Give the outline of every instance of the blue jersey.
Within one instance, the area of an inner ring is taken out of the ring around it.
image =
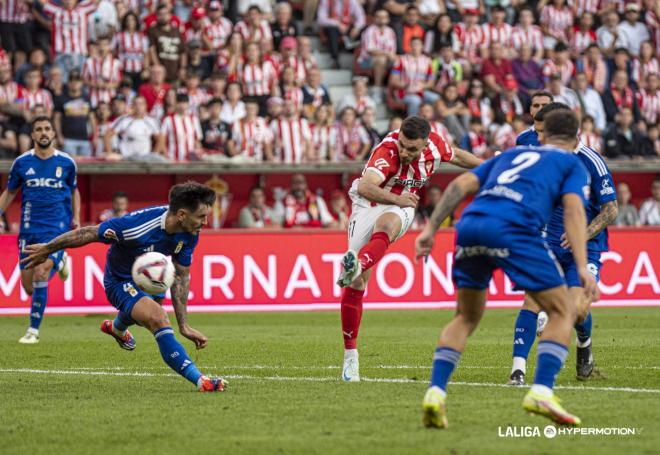
[[[580,160],[589,173],[591,181],[590,186],[590,195],[585,208],[588,224],[600,213],[601,206],[608,202],[615,201],[617,197],[612,176],[607,166],[598,153],[582,144],[580,144],[575,154]],[[563,207],[559,206],[553,214],[546,228],[547,241],[554,248],[560,248],[561,241],[560,237],[565,231],[563,220]],[[608,250],[608,234],[606,228],[595,237],[588,241],[588,251],[600,252]]]
[[[535,128],[531,127],[530,128],[521,133],[516,139],[516,146],[540,146],[541,144],[538,137],[538,133],[533,129]]]
[[[135,211],[119,218],[111,219],[100,224],[99,229],[99,237],[102,242],[112,245],[108,251],[105,272],[106,287],[108,282],[127,280],[131,280],[131,270],[134,260],[143,253],[155,251],[172,257],[174,261],[183,266],[190,266],[192,259],[192,253],[197,244],[199,236],[184,232],[180,233],[168,234],[165,229],[165,220],[169,206],[157,206]]]
[[[14,160],[9,174],[7,186],[9,191],[22,190],[20,235],[28,234],[39,235],[49,234],[53,237],[70,230],[72,215],[72,193],[77,186],[77,168],[73,159],[66,153],[57,150],[49,159],[42,159],[37,156],[32,149]]]
[[[589,177],[584,167],[576,155],[550,146],[533,147],[528,145],[514,148],[488,161],[471,171],[479,178],[480,190],[472,203],[464,210],[463,215],[478,214],[505,220],[509,223],[537,232],[541,230],[549,220],[556,206],[561,205],[561,197],[565,194],[574,193],[585,199],[589,190]]]

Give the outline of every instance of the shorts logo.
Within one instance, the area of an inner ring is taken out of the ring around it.
[[[114,230],[110,229],[108,229],[104,232],[103,237],[109,240],[113,240],[117,242],[118,242],[118,238]]]
[[[390,167],[389,163],[383,158],[380,158],[375,161],[374,165],[378,170],[382,171],[384,168],[389,167]]]
[[[62,175],[62,167],[58,166],[57,168],[56,166],[56,170],[55,174],[56,178],[60,178]]]
[[[178,254],[182,249],[183,245],[183,241],[179,241],[174,251],[174,254]]]
[[[614,190],[610,184],[609,179],[604,179],[602,182],[602,188],[600,192],[601,195],[613,194]]]
[[[598,268],[595,264],[591,263],[587,264],[587,266],[590,273],[595,277],[599,276],[598,275]]]
[[[129,283],[125,283],[123,286],[123,290],[131,295],[131,297],[136,297],[138,293],[134,286],[133,285]]]

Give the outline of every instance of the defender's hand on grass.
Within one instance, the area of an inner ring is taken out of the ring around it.
[[[193,328],[188,325],[180,327],[180,331],[181,335],[195,343],[197,349],[202,349],[206,347],[208,343],[208,339],[205,335]]]
[[[40,243],[42,244],[37,244],[27,245],[24,249],[24,253],[28,255],[23,259],[19,262],[27,268],[25,269],[30,269],[46,261],[50,253],[47,248],[46,244]]]

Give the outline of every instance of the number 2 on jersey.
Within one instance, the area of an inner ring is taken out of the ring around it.
[[[540,158],[540,154],[537,152],[526,152],[522,153],[512,160],[511,164],[516,165],[516,166],[506,171],[501,173],[497,179],[497,184],[507,184],[512,183],[518,179],[521,171],[535,164]]]

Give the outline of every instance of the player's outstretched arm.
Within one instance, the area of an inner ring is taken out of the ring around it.
[[[27,269],[32,268],[44,262],[50,254],[63,249],[73,248],[77,248],[100,240],[98,233],[99,228],[98,224],[93,226],[88,226],[67,232],[57,237],[46,244],[33,244],[25,247],[25,251],[27,255],[21,262]]]
[[[197,349],[201,349],[207,346],[208,339],[204,334],[194,329],[188,324],[187,306],[189,291],[190,278],[189,271],[189,267],[183,266],[174,261],[175,271],[175,279],[170,291],[174,310],[181,335],[187,338],[195,343]]]
[[[358,187],[358,194],[369,201],[381,204],[392,205],[396,205],[403,208],[410,207],[415,208],[420,199],[417,195],[410,193],[406,193],[399,195],[390,192],[380,188],[380,184],[385,180],[382,175],[374,171],[368,169],[360,180]]]
[[[587,268],[587,256],[586,245],[587,241],[586,218],[583,202],[579,195],[572,193],[567,193],[562,196],[562,202],[564,210],[564,224],[568,241],[572,247],[572,254],[574,258],[580,279],[587,295],[595,299],[598,295],[597,286],[594,278]]]
[[[466,172],[455,179],[449,184],[441,199],[436,206],[428,222],[416,240],[416,258],[428,256],[431,252],[434,242],[434,236],[444,219],[455,211],[456,208],[464,198],[477,192],[481,186],[478,178],[473,172]]]
[[[471,153],[465,150],[455,147],[454,150],[454,155],[450,161],[453,164],[459,167],[470,169],[474,168],[482,164],[483,160],[475,156]]]

